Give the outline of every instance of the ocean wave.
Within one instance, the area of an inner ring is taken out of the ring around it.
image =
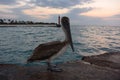
[[[27,64],[25,63],[27,59],[32,53],[32,52],[39,44],[47,42],[60,40],[64,40],[65,38],[63,31],[62,32],[61,28],[43,27],[5,27],[7,28],[0,27],[0,63],[18,63]],[[95,55],[101,54],[107,52],[116,51],[120,51],[120,35],[119,30],[120,32],[120,27],[106,26],[78,26],[80,25],[74,26],[75,25],[71,26],[71,30],[75,49],[74,55],[70,47],[67,50],[64,54],[54,60],[54,62],[65,62],[71,60],[81,59],[82,56]],[[44,60],[43,62],[40,63],[44,63]]]

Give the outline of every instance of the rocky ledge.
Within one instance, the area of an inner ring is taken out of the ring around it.
[[[46,70],[46,66],[23,66],[12,64],[0,64],[0,80],[120,80],[120,54],[119,52],[116,52],[112,53],[108,53],[100,55],[94,56],[83,57],[83,60],[82,60],[71,62],[64,63],[59,65],[64,71],[62,72],[50,72]]]
[[[100,66],[107,67],[111,68],[118,69],[120,70],[120,52],[112,52],[103,54],[99,55],[89,56],[84,56],[82,60],[83,60],[90,63],[90,64],[94,64]]]

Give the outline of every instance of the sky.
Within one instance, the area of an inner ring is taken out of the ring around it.
[[[120,24],[120,0],[0,0],[0,18],[7,18],[21,20],[29,20],[33,21],[48,22],[57,22],[57,18],[59,14],[62,18],[62,16],[66,16],[70,18],[70,23],[76,25],[112,25],[119,26]]]

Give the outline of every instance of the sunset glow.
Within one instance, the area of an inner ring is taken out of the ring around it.
[[[55,22],[57,20],[53,17],[59,15],[63,16],[67,16],[71,18],[73,24],[100,24],[104,22],[107,22],[107,24],[111,24],[119,25],[120,23],[118,23],[120,19],[120,0],[75,0],[77,1],[71,0],[9,0],[5,1],[4,0],[0,1],[0,18],[10,18],[23,19],[27,19],[41,20],[46,21],[46,20]],[[79,22],[80,20],[81,22],[81,23]]]
[[[23,10],[24,13],[28,15],[35,16],[33,17],[45,18],[49,18],[51,16],[49,15],[60,14],[64,14],[68,12],[70,10],[63,8],[65,9],[59,9],[46,7],[36,7],[32,9],[29,9]]]
[[[90,11],[80,14],[81,15],[95,17],[108,17],[119,14],[120,12],[120,4],[119,6],[120,0],[94,0],[94,3],[88,4],[83,5],[87,7],[91,7],[94,8]]]

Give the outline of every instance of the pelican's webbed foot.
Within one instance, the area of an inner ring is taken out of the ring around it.
[[[60,68],[59,68],[55,65],[48,64],[48,66],[47,70],[53,72],[61,72],[64,71]]]

